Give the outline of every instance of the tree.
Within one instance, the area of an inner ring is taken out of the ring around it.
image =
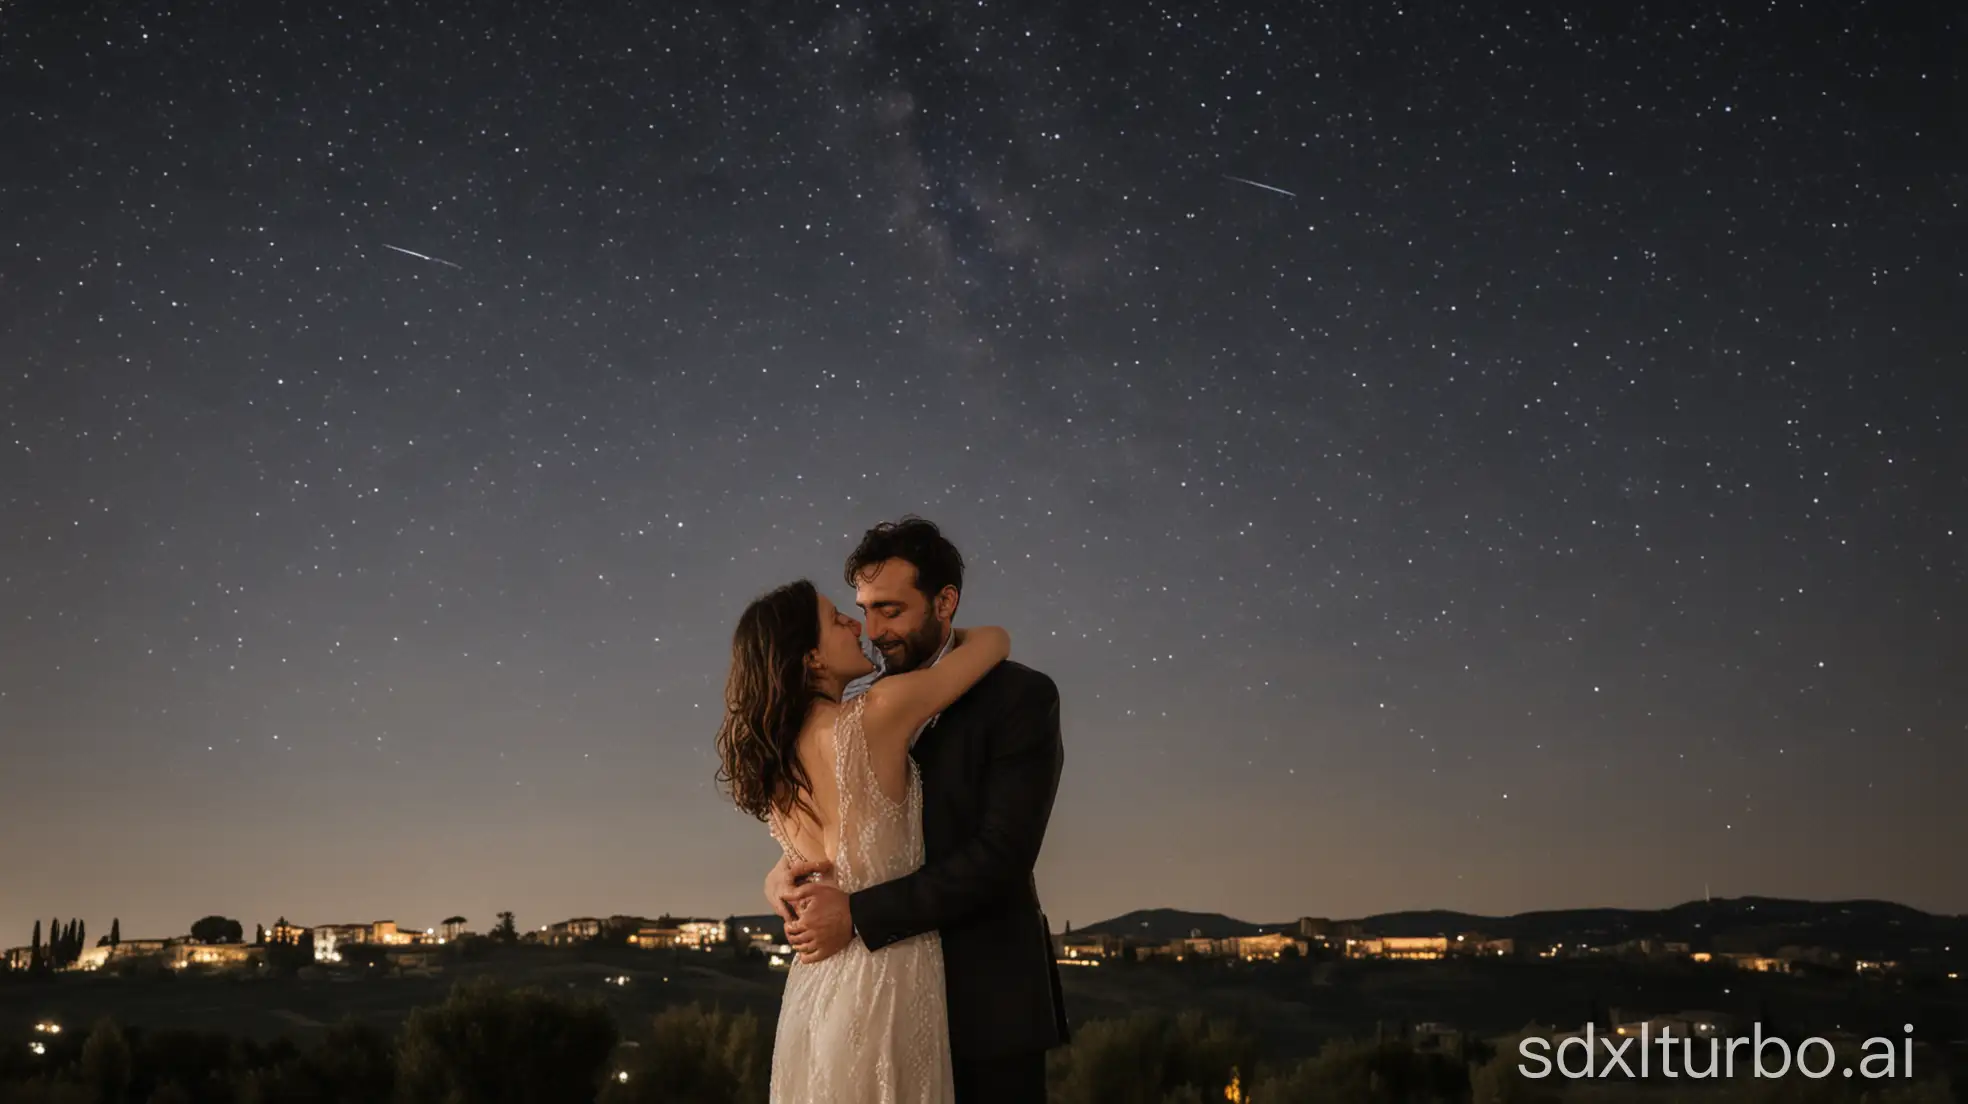
[[[1128,1018],[1092,1021],[1077,1029],[1072,1047],[1053,1052],[1048,1061],[1053,1073],[1053,1100],[1063,1104],[1104,1104],[1111,1101],[1168,1101],[1184,1099],[1226,1100],[1225,1088],[1236,1083],[1242,1093],[1242,1072],[1257,1068],[1258,1043],[1255,1035],[1240,1023],[1187,1012],[1174,1017],[1158,1012],[1139,1012]],[[1255,1099],[1269,1101],[1273,1097],[1257,1092]],[[1332,1097],[1327,1099],[1362,1100],[1366,1097]]]
[[[1473,1063],[1444,1053],[1417,1051],[1410,1039],[1328,1040],[1317,1055],[1260,1080],[1248,1098],[1270,1104],[1327,1104],[1332,1101],[1470,1101]],[[1483,1104],[1515,1104],[1537,1100],[1557,1100],[1553,1097],[1496,1096],[1494,1084],[1477,1092],[1475,1099]],[[1519,1080],[1516,1089],[1531,1084]]]
[[[552,1100],[592,1100],[617,1042],[617,1032],[609,1010],[597,1000],[570,1001],[535,990],[510,991],[483,979],[457,987],[443,1004],[414,1009],[398,1038],[397,1099],[405,1104],[440,1104],[462,1100],[491,1104],[521,1104]]]
[[[268,946],[266,959],[269,970],[284,976],[290,975],[305,967],[312,965],[314,961],[313,935],[311,930],[302,930],[298,936],[288,935],[284,938],[277,938]],[[284,916],[277,926],[277,931],[284,933],[290,931]]]
[[[253,945],[261,947],[265,946],[266,942],[266,935],[264,925],[256,923],[256,931]]]
[[[771,1061],[771,1029],[750,1011],[734,1013],[695,1004],[670,1008],[656,1016],[651,1030],[637,1048],[623,1052],[628,1080],[610,1086],[601,1099],[609,1104],[664,1100],[763,1102],[767,1099]]]
[[[640,918],[622,917],[616,917],[603,921],[593,943],[603,946],[626,946],[631,942],[641,923]]]
[[[239,921],[215,915],[211,915],[200,919],[191,926],[190,935],[194,941],[207,944],[239,944],[243,938],[243,930]]]
[[[34,924],[30,955],[30,968],[37,968],[41,965],[42,957],[42,931],[41,922],[37,919]]]
[[[127,1097],[134,1075],[134,1062],[130,1043],[121,1029],[114,1021],[104,1018],[94,1026],[83,1048],[80,1063],[80,1072],[83,1083],[95,1099],[103,1102],[122,1101]]]
[[[1544,1089],[1538,1082],[1524,1077],[1520,1069],[1520,1059],[1512,1053],[1503,1052],[1481,1065],[1471,1064],[1471,1099],[1474,1104],[1543,1104],[1557,1099],[1557,1095]]]
[[[325,1037],[304,1060],[303,1066],[318,1095],[291,1094],[286,1097],[268,1095],[268,1100],[291,1099],[387,1101],[394,1095],[395,1068],[394,1039],[378,1027],[350,1018],[330,1028]]]
[[[492,933],[493,938],[506,943],[512,943],[517,942],[518,936],[514,919],[514,913],[510,911],[503,911],[498,913],[498,924],[494,929]]]
[[[490,956],[498,942],[489,936],[466,932],[448,943],[445,948],[445,953],[451,961],[480,961]]]
[[[70,963],[78,961],[83,949],[86,945],[86,923],[78,919],[76,923],[76,931],[71,947]]]
[[[113,918],[112,925],[109,936],[110,946],[114,947],[120,944],[120,918]]]

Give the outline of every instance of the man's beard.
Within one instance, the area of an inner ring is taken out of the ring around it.
[[[898,674],[916,670],[931,659],[941,643],[941,627],[934,619],[928,619],[918,630],[901,638],[901,647],[895,651],[882,651],[886,674]]]

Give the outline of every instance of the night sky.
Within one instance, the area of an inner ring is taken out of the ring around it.
[[[1654,4],[1631,12],[1442,6],[879,5],[100,3],[13,0],[0,23],[0,944],[25,943],[36,916],[162,937],[213,911],[254,922],[559,920],[573,915],[754,912],[775,845],[717,792],[712,749],[733,623],[750,596],[802,574],[850,605],[840,563],[865,526],[912,511],[944,524],[972,564],[959,622],[996,623],[1063,689],[1067,767],[1039,876],[1054,926],[1165,905],[1268,921],[1432,906],[1490,913],[1743,895],[1881,898],[1968,912],[1967,446],[1963,437],[1968,178],[1957,15],[1949,5]]]

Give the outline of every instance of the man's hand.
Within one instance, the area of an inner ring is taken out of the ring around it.
[[[764,886],[764,892],[769,905],[782,920],[791,923],[797,919],[797,915],[787,901],[795,894],[801,880],[815,874],[826,876],[833,874],[831,862],[805,863],[793,863],[783,856],[768,873]]]
[[[810,964],[825,960],[845,949],[853,937],[853,926],[848,895],[836,886],[824,883],[813,883],[798,887],[787,898],[798,916],[786,925],[787,942],[795,949],[799,962]]]

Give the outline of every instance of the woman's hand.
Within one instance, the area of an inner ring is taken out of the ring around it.
[[[797,919],[791,901],[802,883],[817,876],[822,879],[832,876],[831,862],[803,863],[793,862],[783,856],[767,874],[764,887],[766,899],[781,920],[790,921]]]

